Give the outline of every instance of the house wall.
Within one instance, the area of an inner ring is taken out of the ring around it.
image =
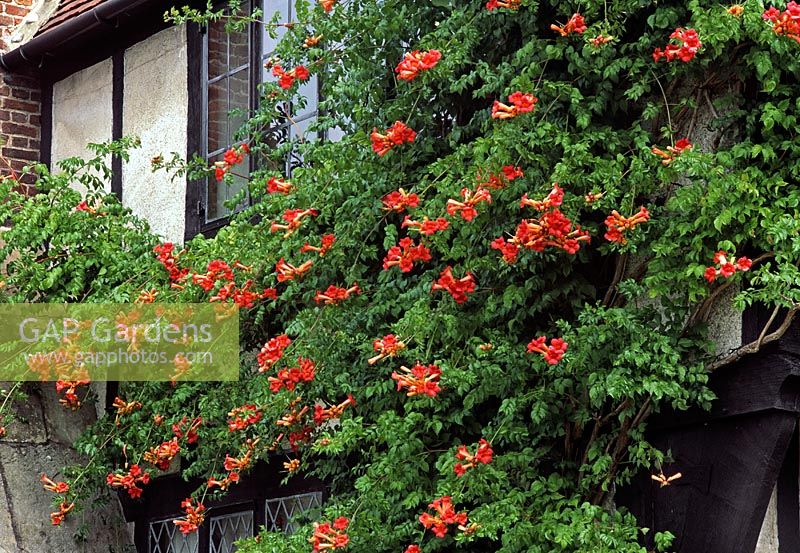
[[[114,494],[105,494],[84,504],[84,510],[66,518],[60,528],[52,527],[49,518],[53,494],[44,490],[40,479],[42,472],[56,480],[64,479],[59,472],[63,466],[84,462],[70,446],[84,428],[95,419],[95,411],[90,404],[75,412],[59,405],[53,382],[40,385],[29,385],[25,388],[29,395],[25,402],[14,407],[17,419],[7,427],[7,436],[0,440],[0,553],[45,553],[131,553],[135,551],[129,529],[123,521],[118,501]]]
[[[87,148],[88,143],[106,142],[112,140],[112,124],[113,64],[109,58],[53,84],[51,166],[52,170],[56,173],[59,162],[67,158],[76,156],[85,157],[93,156]],[[110,191],[111,185],[107,181],[105,190]],[[110,158],[106,162],[112,164]]]
[[[187,78],[187,38],[185,25],[164,30],[126,50],[124,56],[123,135],[140,137],[142,147],[132,152],[130,161],[123,165],[122,184],[123,203],[149,222],[154,231],[169,241],[181,242],[184,237],[186,178],[172,179],[166,171],[151,172],[151,158],[176,152],[184,156],[187,148],[188,93]]]

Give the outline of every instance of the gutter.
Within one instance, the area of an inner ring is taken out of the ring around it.
[[[32,39],[16,49],[0,55],[0,68],[6,71],[12,72],[26,65],[32,65],[41,66],[42,62],[46,56],[92,32],[101,27],[116,27],[120,16],[128,14],[137,8],[145,4],[153,3],[153,0],[106,0],[105,2],[80,15],[65,22]]]

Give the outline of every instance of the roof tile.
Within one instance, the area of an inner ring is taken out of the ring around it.
[[[38,34],[42,34],[58,26],[63,23],[80,15],[105,2],[107,0],[61,0],[59,6],[53,14],[41,28]]]

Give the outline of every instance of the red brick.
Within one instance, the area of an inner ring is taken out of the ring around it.
[[[4,4],[4,9],[5,13],[22,18],[29,12],[28,8],[16,6],[11,4]]]
[[[4,155],[8,158],[10,158],[13,160],[19,160],[38,161],[38,152],[18,149],[16,148],[4,147],[2,150]]]
[[[27,142],[27,148],[31,150],[40,151],[41,145],[40,140],[30,139]]]
[[[41,125],[41,117],[38,115],[30,115],[28,119],[28,124],[37,127]]]
[[[11,121],[15,123],[28,123],[28,119],[29,115],[23,112],[9,112],[11,116]]]
[[[32,113],[39,113],[40,109],[40,105],[37,103],[5,98],[0,98],[0,108],[21,111]]]
[[[6,122],[1,124],[0,125],[0,130],[4,134],[10,136],[21,136],[31,138],[39,138],[39,132],[38,128],[26,125],[22,125],[10,122]]]

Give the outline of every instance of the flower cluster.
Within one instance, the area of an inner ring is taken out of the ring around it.
[[[439,367],[433,364],[425,366],[417,363],[410,369],[404,366],[400,366],[400,372],[392,372],[391,378],[397,382],[397,392],[406,388],[408,397],[422,394],[431,397],[435,397],[441,390],[439,383],[442,371]]]
[[[418,231],[425,235],[432,235],[438,232],[446,230],[449,226],[449,222],[442,217],[432,220],[425,215],[421,221],[412,220],[409,216],[406,216],[401,224],[401,228],[410,228]]]
[[[138,463],[130,466],[129,470],[125,472],[108,473],[106,481],[111,488],[119,488],[127,490],[130,497],[134,499],[141,497],[143,490],[138,484],[147,485],[150,481],[150,474],[142,470]]]
[[[737,258],[733,256],[728,257],[728,254],[724,251],[719,251],[715,253],[713,260],[717,267],[711,266],[707,268],[704,273],[704,278],[710,283],[715,281],[719,276],[728,278],[734,275],[738,271],[748,271],[752,265],[752,260],[744,256]]]
[[[157,259],[164,267],[168,271],[170,280],[171,282],[175,283],[179,282],[185,278],[189,272],[187,268],[180,269],[177,264],[177,259],[180,254],[174,254],[174,244],[170,242],[165,242],[154,247],[153,251],[157,254]]]
[[[223,156],[223,160],[214,163],[215,174],[215,178],[218,182],[222,181],[227,173],[235,166],[243,162],[246,154],[250,154],[250,149],[247,144],[243,144],[237,147],[233,147],[224,152]]]
[[[505,104],[498,101],[494,101],[491,114],[493,119],[511,119],[521,114],[531,112],[534,108],[539,99],[532,94],[518,91],[511,94],[508,98],[510,105]]]
[[[394,70],[398,75],[398,79],[403,80],[410,81],[416,78],[420,72],[434,68],[441,58],[441,52],[437,50],[422,51],[416,50],[409,53],[406,53],[401,61]]]
[[[588,40],[589,44],[591,44],[595,49],[599,48],[604,45],[613,41],[615,37],[608,35],[600,34]]]
[[[492,242],[491,247],[500,251],[506,262],[511,263],[516,261],[519,247],[541,252],[548,247],[553,247],[561,249],[571,254],[575,254],[580,248],[580,243],[590,240],[588,232],[581,230],[580,226],[574,225],[570,219],[561,212],[559,208],[563,201],[563,192],[558,184],[554,184],[553,188],[544,200],[531,200],[524,194],[519,205],[532,207],[537,210],[543,212],[539,218],[534,220],[523,219],[517,227],[515,236],[507,242],[501,237]]]
[[[435,511],[434,516],[427,512],[422,513],[419,517],[420,523],[427,529],[431,529],[437,538],[444,538],[448,531],[450,525],[457,524],[459,530],[467,530],[466,526],[468,517],[466,512],[456,513],[450,496],[444,496],[434,500],[427,507]]]
[[[318,215],[318,211],[315,209],[287,209],[282,216],[285,224],[273,222],[270,227],[270,232],[285,231],[284,237],[286,238],[292,235],[295,231],[299,229],[306,217],[313,217]]]
[[[568,348],[568,344],[561,338],[552,338],[549,345],[546,344],[547,338],[543,336],[532,339],[527,346],[527,353],[539,353],[549,365],[554,365],[561,361]]]
[[[280,258],[275,267],[276,275],[278,282],[292,281],[301,277],[313,266],[313,261],[309,260],[296,267],[296,266],[286,262],[284,258]]]
[[[250,467],[253,461],[253,456],[258,440],[247,439],[245,443],[246,449],[244,453],[238,458],[229,456],[227,453],[223,465],[224,469],[229,472],[246,470]]]
[[[186,444],[193,444],[198,442],[199,438],[198,429],[203,424],[203,420],[201,416],[196,417],[190,421],[186,416],[183,416],[180,421],[172,424],[171,429],[175,438],[179,440],[186,438]]]
[[[410,272],[413,268],[414,262],[426,262],[431,260],[430,250],[422,244],[415,245],[411,238],[405,237],[399,241],[399,244],[390,248],[387,253],[383,261],[383,269],[387,270],[394,266],[399,266],[402,272]]]
[[[58,494],[64,494],[68,492],[70,488],[69,484],[63,481],[55,482],[49,478],[43,473],[40,479],[43,484],[44,490],[52,492]]]
[[[432,287],[432,291],[436,291],[440,290],[447,291],[453,298],[457,304],[465,303],[468,299],[468,294],[475,290],[475,280],[471,273],[467,273],[464,277],[457,279],[453,276],[451,267],[447,266],[441,273],[439,279],[435,281]]]
[[[89,384],[90,380],[58,380],[55,385],[56,392],[59,394],[63,393],[63,397],[58,400],[60,404],[73,410],[79,409],[81,405],[81,402],[77,394],[77,388],[81,386],[85,386]]]
[[[198,530],[199,526],[203,523],[205,516],[204,512],[205,508],[202,503],[194,503],[194,499],[188,498],[181,502],[181,507],[185,513],[185,518],[173,520],[173,523],[178,527],[182,534],[187,535]]]
[[[293,86],[296,80],[302,82],[307,81],[310,75],[308,70],[305,66],[300,65],[288,71],[284,70],[281,65],[276,63],[272,67],[272,75],[278,78],[278,84],[282,89],[287,90]]]
[[[356,295],[362,293],[356,282],[349,288],[344,288],[331,285],[323,292],[318,291],[313,299],[318,303],[321,303],[325,305],[336,305],[345,300],[349,299],[351,295]]]
[[[258,370],[262,373],[268,370],[280,360],[284,351],[292,342],[288,335],[282,334],[267,341],[257,356]]]
[[[259,422],[262,418],[261,410],[254,404],[247,404],[237,407],[228,412],[228,428],[230,432],[243,430]]]
[[[387,334],[383,338],[374,340],[373,345],[373,350],[379,353],[368,360],[368,365],[373,365],[385,358],[395,357],[398,353],[406,348],[406,343],[400,340],[393,334]]]
[[[307,261],[296,267],[290,263],[287,263],[285,259],[281,257],[275,265],[275,275],[279,282],[285,282],[288,280],[294,280],[303,276],[314,264],[312,260]]]
[[[319,4],[323,7],[323,9],[326,13],[330,13],[336,3],[336,0],[319,0]]]
[[[527,194],[524,194],[520,201],[520,208],[531,207],[539,211],[545,211],[549,209],[560,207],[563,202],[564,194],[563,190],[559,187],[558,183],[554,183],[551,191],[544,200],[535,200],[529,199]]]
[[[211,291],[215,287],[217,280],[223,280],[229,282],[234,280],[233,270],[224,260],[211,260],[207,266],[207,270],[206,274],[196,273],[192,275],[192,282],[198,285],[207,292]]]
[[[55,526],[59,526],[63,521],[66,516],[74,507],[74,502],[70,503],[64,501],[60,503],[58,511],[50,513],[51,523]]]
[[[579,13],[574,13],[565,25],[560,26],[553,24],[549,28],[556,32],[561,36],[564,37],[574,33],[577,34],[581,34],[585,32],[587,28],[583,16]]]
[[[143,453],[143,457],[145,461],[149,462],[163,471],[168,469],[174,457],[180,453],[180,449],[177,436],[171,440],[164,442]]]
[[[491,11],[502,8],[508,9],[513,11],[517,11],[521,4],[521,0],[489,0],[485,6],[488,11]]]
[[[386,210],[401,213],[407,209],[419,206],[419,196],[415,193],[407,193],[404,189],[400,188],[399,190],[391,192],[382,198],[383,208]]]
[[[328,522],[314,523],[314,530],[312,535],[308,541],[312,544],[314,553],[345,548],[349,542],[349,537],[344,531],[349,525],[350,520],[345,517],[338,517],[332,524]]]
[[[373,151],[379,156],[383,156],[395,147],[407,142],[413,142],[416,137],[416,132],[400,121],[396,121],[384,134],[378,133],[376,127],[373,131],[370,136]]]
[[[510,182],[520,177],[525,176],[521,168],[509,165],[506,165],[502,167],[500,174],[489,174],[488,177],[483,178],[479,172],[478,177],[478,183],[479,187],[491,189],[502,189]]]
[[[352,395],[348,395],[347,399],[339,404],[326,408],[319,404],[315,405],[314,414],[314,423],[318,426],[329,420],[339,419],[344,411],[349,406],[355,406],[355,401]]]
[[[227,302],[229,299],[240,308],[246,308],[253,307],[255,301],[262,299],[277,299],[277,291],[273,288],[266,288],[261,292],[256,292],[250,289],[253,284],[253,280],[249,279],[239,288],[234,282],[230,282],[220,288],[216,295],[212,296],[209,300],[211,302]]]
[[[623,217],[615,210],[605,219],[604,223],[607,228],[607,231],[604,236],[609,241],[625,245],[627,241],[625,235],[626,232],[632,230],[638,225],[648,221],[650,217],[648,210],[644,207],[640,207],[639,212],[629,217]]]
[[[677,141],[674,146],[669,146],[666,148],[666,152],[656,147],[651,148],[651,152],[662,159],[661,163],[664,165],[668,165],[674,161],[676,157],[677,157],[686,151],[692,149],[693,145],[687,138],[682,138]]]
[[[115,425],[119,426],[122,416],[128,415],[142,408],[142,403],[138,401],[127,402],[116,396],[112,405],[117,410],[115,420]]]
[[[289,194],[294,188],[293,183],[281,179],[273,176],[268,180],[267,185],[267,193],[272,194],[278,193],[281,194]]]
[[[299,366],[282,369],[278,371],[275,377],[268,377],[270,389],[274,394],[284,389],[293,391],[299,383],[308,383],[314,380],[316,366],[314,362],[303,357],[299,357],[297,362]]]
[[[331,249],[336,240],[335,234],[326,234],[321,237],[321,244],[319,247],[310,245],[307,241],[301,248],[300,253],[316,252],[320,257],[324,257],[327,252]]]
[[[668,63],[678,59],[685,63],[692,60],[702,45],[696,30],[690,29],[677,28],[669,37],[673,42],[666,45],[664,49],[656,48],[653,53],[653,58],[655,62],[665,59]]]
[[[458,214],[466,221],[472,221],[477,215],[476,205],[483,202],[491,203],[492,199],[489,190],[479,187],[474,191],[467,188],[462,188],[461,193],[463,201],[459,201],[452,199],[448,199],[446,207],[447,213],[451,216]]]
[[[775,33],[779,35],[784,35],[800,44],[800,4],[794,1],[790,1],[787,5],[785,11],[781,12],[775,7],[771,7],[762,14],[763,19],[770,22]]]
[[[465,445],[459,446],[456,453],[456,458],[459,462],[454,465],[454,471],[459,477],[464,475],[468,469],[476,467],[479,464],[488,464],[492,462],[493,451],[489,442],[483,438],[479,440],[477,449],[475,455],[471,454]]]

